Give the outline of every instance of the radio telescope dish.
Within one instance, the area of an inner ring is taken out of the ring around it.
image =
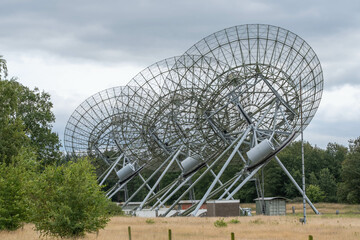
[[[64,140],[66,150],[68,154],[78,156],[95,156],[103,160],[105,164],[105,168],[98,180],[101,186],[111,173],[114,172],[113,176],[117,176],[117,183],[109,190],[107,195],[111,197],[120,190],[125,190],[125,201],[127,198],[127,192],[126,183],[139,174],[142,181],[144,180],[140,173],[143,167],[140,163],[126,156],[127,145],[125,143],[124,138],[130,142],[137,137],[132,129],[135,127],[123,117],[126,115],[123,111],[130,97],[129,94],[133,92],[127,87],[115,87],[104,90],[93,95],[79,105],[70,117],[66,126]]]
[[[118,147],[115,141],[117,139],[116,135],[118,135],[118,124],[116,124],[116,120],[118,117],[113,110],[115,106],[116,99],[122,92],[121,86],[104,90],[93,95],[87,99],[77,107],[69,119],[66,126],[64,136],[64,145],[67,153],[79,156],[86,155],[95,155],[100,156],[103,160],[109,164],[109,154],[115,155],[119,152]]]
[[[242,25],[222,30],[202,39],[188,50],[184,55],[200,55],[215,58],[220,62],[226,65],[228,70],[202,88],[205,89],[201,97],[208,98],[207,104],[199,107],[198,111],[204,116],[208,113],[212,115],[212,124],[225,134],[221,137],[235,138],[238,134],[243,132],[248,125],[252,124],[257,127],[253,131],[260,140],[271,136],[274,146],[280,146],[282,142],[286,140],[291,133],[295,133],[295,137],[299,135],[301,126],[305,129],[315,114],[320,102],[323,88],[323,77],[320,63],[314,51],[304,40],[297,35],[280,27],[258,24]],[[204,132],[204,139],[212,139],[209,132]],[[300,112],[301,100],[303,114],[301,123]],[[210,140],[209,144],[214,145],[214,141]],[[209,121],[203,122],[210,125]],[[221,148],[222,146],[212,146]]]

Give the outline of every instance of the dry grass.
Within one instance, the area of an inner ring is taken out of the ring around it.
[[[319,216],[309,213],[308,220],[308,224],[302,225],[299,221],[300,214],[302,210],[302,204],[289,204],[288,205],[288,212],[291,212],[290,207],[294,205],[299,214],[282,217],[278,216],[271,217],[267,216],[238,217],[239,223],[233,224],[229,223],[233,218],[225,218],[224,221],[228,223],[227,227],[216,228],[213,223],[220,218],[198,218],[188,217],[166,218],[151,218],[155,222],[151,224],[145,222],[149,218],[129,217],[114,217],[105,229],[99,232],[98,236],[95,234],[89,234],[83,239],[113,240],[111,239],[128,240],[127,228],[131,225],[132,233],[132,240],[167,240],[168,229],[172,229],[173,240],[230,239],[230,232],[235,232],[235,239],[308,239],[308,235],[313,235],[315,240],[325,239],[329,240],[334,239],[360,239],[360,214],[354,214],[360,210],[359,205],[327,204],[317,204],[318,209],[325,214]],[[38,234],[32,230],[32,225],[28,224],[22,229],[15,232],[0,232],[0,239],[9,240],[14,239],[25,240],[38,239]],[[337,210],[340,210],[340,215],[331,214]]]
[[[323,215],[328,215],[335,214],[338,209],[341,215],[345,215],[351,217],[352,215],[360,217],[360,205],[343,204],[327,203],[316,203],[315,206],[319,212]],[[290,215],[292,214],[292,206],[296,207],[295,208],[296,215],[300,215],[299,216],[303,215],[303,203],[298,202],[294,203],[289,202],[285,204],[287,209],[287,214]],[[253,215],[256,214],[255,207],[255,203],[247,203],[245,204],[239,204],[244,208],[251,208],[252,210]],[[306,209],[307,207],[307,215],[315,215],[315,214],[312,210],[308,204],[307,203]]]

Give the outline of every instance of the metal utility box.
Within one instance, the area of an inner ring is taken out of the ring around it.
[[[240,214],[240,210],[239,206],[240,204],[240,200],[210,200],[206,202],[207,208],[207,217],[220,217],[239,216]]]
[[[266,197],[264,198],[257,198],[255,199],[256,203],[256,214],[258,215],[262,215],[263,213],[262,209],[264,206],[264,214],[267,215],[271,216],[278,215],[286,215],[286,198],[280,197]]]

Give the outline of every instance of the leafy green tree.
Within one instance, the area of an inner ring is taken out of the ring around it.
[[[346,156],[348,152],[348,148],[339,144],[335,143],[329,143],[327,146],[325,154],[326,154],[326,160],[327,164],[326,166],[330,171],[330,172],[334,177],[334,178],[339,180],[340,182],[340,178],[342,163],[345,159]]]
[[[45,164],[59,160],[61,156],[59,139],[56,133],[52,132],[52,124],[55,120],[55,117],[51,110],[53,105],[50,100],[50,95],[45,92],[41,92],[36,88],[32,90],[16,81],[15,77],[7,81],[7,71],[6,62],[0,55],[0,161],[9,163],[12,156],[17,156],[19,149],[23,146],[30,146],[37,152],[37,159],[43,161]]]
[[[314,185],[318,185],[319,183],[319,181],[314,172],[311,172],[309,178],[309,182],[307,183]]]
[[[356,152],[360,152],[360,137],[356,138],[358,139],[353,140],[349,140],[349,149],[350,153]]]
[[[327,202],[336,202],[337,198],[336,199],[337,184],[333,175],[331,174],[329,169],[327,168],[325,168],[321,170],[319,174],[319,179],[318,183],[321,190],[324,192],[325,196],[324,201]]]
[[[236,199],[240,199],[240,202],[254,202],[254,199],[257,198],[256,187],[254,183],[254,182],[251,181],[244,185],[238,193],[234,195],[235,200]]]
[[[83,236],[88,232],[95,232],[105,227],[109,219],[107,215],[109,202],[106,198],[97,182],[95,170],[88,159],[81,159],[76,162],[69,162],[60,166],[47,166],[34,184],[32,199],[33,207],[33,212],[32,221],[35,225],[36,230],[40,231],[41,235],[49,235],[59,237],[79,237]]]
[[[6,60],[2,58],[4,57],[1,54],[0,56],[0,80],[7,77],[7,69]]]
[[[22,146],[28,146],[30,142],[25,132],[25,126],[22,120],[16,116],[16,111],[17,113],[19,103],[18,98],[19,90],[16,86],[12,85],[10,81],[0,81],[0,161],[8,164],[11,162],[11,158],[19,153]]]
[[[121,206],[120,206],[115,202],[109,202],[108,206],[107,207],[107,212],[109,216],[120,216],[124,215],[124,212],[122,210]]]
[[[11,84],[15,85],[19,89],[18,96],[19,100],[18,107],[16,114],[23,122],[25,126],[24,131],[30,140],[30,144],[36,151],[38,156],[38,160],[45,161],[45,164],[57,161],[60,157],[60,142],[57,134],[52,131],[52,123],[55,122],[55,117],[52,111],[53,104],[51,102],[49,93],[44,92],[40,92],[38,88],[31,90],[27,87],[14,80],[10,80]]]
[[[22,226],[29,218],[30,213],[29,208],[30,204],[29,199],[29,192],[36,168],[36,158],[33,152],[26,148],[22,148],[19,154],[11,160],[13,160],[10,164],[0,163],[0,230],[15,230]]]
[[[322,202],[325,198],[325,194],[321,189],[319,186],[310,184],[307,188],[306,191],[307,196],[311,201],[315,203],[320,202]]]
[[[356,139],[350,141],[349,148],[349,152],[346,157],[342,165],[341,174],[342,181],[338,187],[338,197],[339,201],[344,202],[352,203],[353,204],[360,203],[360,136]]]
[[[287,177],[281,168],[275,161],[276,160],[271,160],[271,162],[265,167],[264,172],[265,192],[265,196],[287,196],[285,190],[284,182],[285,183],[291,182],[290,181],[288,177]]]
[[[300,196],[300,194],[288,177],[285,174],[275,161],[272,160],[265,168],[265,190],[267,196],[285,196],[289,198]],[[325,150],[315,147],[314,147],[307,142],[304,143],[305,163],[305,176],[307,184],[317,185],[318,181],[317,177],[322,169],[327,165],[327,161]],[[297,141],[293,142],[277,155],[296,181],[300,186],[302,185],[301,162],[301,142]]]
[[[294,185],[290,180],[288,180],[283,184],[285,185],[286,197],[291,198],[293,198],[301,196],[301,195]],[[293,170],[292,175],[295,180],[298,184],[300,186],[302,186],[302,175],[300,171],[301,170]]]

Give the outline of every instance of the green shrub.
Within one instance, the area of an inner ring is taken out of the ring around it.
[[[12,165],[8,166],[0,162],[0,230],[6,229],[7,230],[15,230],[22,226],[23,223],[27,217],[27,208],[25,199],[25,191],[22,180],[21,175],[21,171],[11,164]]]
[[[238,219],[232,219],[228,222],[231,224],[236,224],[240,222]]]
[[[146,222],[148,224],[154,224],[156,222],[152,219],[147,219]]]
[[[65,165],[59,166],[47,166],[34,184],[33,201],[33,212],[32,221],[35,225],[35,229],[43,235],[47,235],[64,238],[82,237],[88,232],[96,232],[100,229],[104,228],[109,220],[108,213],[109,200],[105,196],[99,186],[94,172],[94,168],[87,159],[82,159],[77,162],[69,162]]]
[[[310,184],[308,188],[307,186],[306,193],[307,197],[314,203],[321,202],[325,199],[325,193],[321,190],[319,186]]]
[[[24,148],[22,148],[18,156],[12,158],[12,163],[8,164],[9,165],[0,162],[0,230],[15,230],[21,227],[28,220],[30,212],[29,209],[30,204],[29,199],[29,194],[28,190],[31,186],[33,175],[33,171],[35,168],[34,162],[32,162],[34,156],[31,152]]]
[[[122,209],[117,203],[113,202],[109,202],[109,204],[107,206],[107,211],[109,216],[120,216],[124,215],[124,211],[123,213]]]
[[[214,226],[217,227],[226,227],[227,225],[227,223],[223,220],[225,219],[218,219],[220,220],[216,220],[214,223]]]

